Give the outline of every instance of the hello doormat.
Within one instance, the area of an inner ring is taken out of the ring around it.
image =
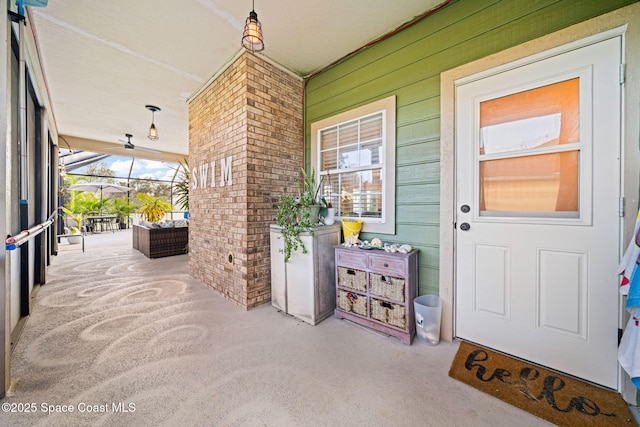
[[[627,405],[619,394],[557,373],[527,362],[515,359],[473,344],[462,342],[450,368],[449,376],[494,396],[510,404],[560,426],[633,426],[637,425]]]

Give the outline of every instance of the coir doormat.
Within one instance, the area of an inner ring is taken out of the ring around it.
[[[466,342],[462,342],[450,368],[449,376],[463,382],[537,416],[560,426],[633,426],[637,425],[627,405],[619,394],[583,382],[540,367]]]

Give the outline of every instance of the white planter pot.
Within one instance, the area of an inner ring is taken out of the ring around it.
[[[335,208],[327,208],[326,210],[326,214],[324,218],[324,224],[327,225],[333,225],[335,222]]]
[[[79,244],[80,244],[82,240],[82,237],[79,233],[78,235],[74,235],[66,236],[66,239],[68,243],[72,245]]]
[[[299,251],[293,252],[288,262],[284,263],[284,255],[279,251],[284,246],[282,237],[278,227],[271,225],[271,295],[272,305],[283,312],[298,318],[310,324],[315,325],[333,313],[335,306],[335,264],[334,247],[340,243],[340,224],[329,226],[320,226],[315,228],[313,237],[308,232],[300,235],[307,251],[307,255]]]

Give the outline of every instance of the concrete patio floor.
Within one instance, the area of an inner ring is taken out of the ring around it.
[[[150,260],[131,248],[131,230],[86,236],[86,252],[62,242],[47,276],[47,283],[36,292],[33,311],[12,354],[12,387],[2,403],[17,403],[22,413],[0,413],[0,425],[23,426],[379,426],[545,426],[551,424],[448,377],[449,367],[459,343],[446,341],[432,347],[416,339],[412,346],[333,316],[313,327],[277,311],[268,304],[246,312],[188,275],[188,255]]]

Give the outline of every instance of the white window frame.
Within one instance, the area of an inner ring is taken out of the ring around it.
[[[362,232],[386,234],[395,234],[395,205],[396,133],[396,99],[394,95],[348,111],[318,121],[311,124],[311,166],[316,170],[318,175],[322,172],[320,161],[320,132],[324,129],[337,126],[343,123],[359,119],[376,113],[383,112],[383,139],[382,143],[384,156],[381,170],[382,178],[382,202],[383,210],[381,218],[360,218],[363,222]]]

